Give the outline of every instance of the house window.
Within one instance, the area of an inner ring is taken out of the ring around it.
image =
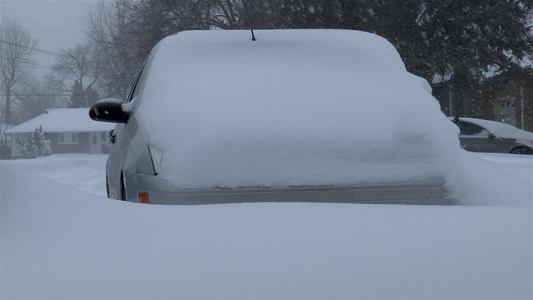
[[[77,144],[78,142],[78,137],[76,132],[61,132],[63,133],[59,133],[59,144]]]
[[[102,144],[106,144],[107,143],[107,139],[108,133],[106,132],[101,132],[101,142]]]
[[[501,102],[500,103],[500,107],[503,108],[508,108],[515,107],[515,106],[514,102],[510,101],[503,101]]]

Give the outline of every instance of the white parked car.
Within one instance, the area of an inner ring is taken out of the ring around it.
[[[459,138],[461,143],[461,147],[468,151],[479,152],[492,152],[501,153],[524,154],[533,155],[533,133],[519,129],[511,125],[500,122],[474,118],[459,118],[449,118],[460,128]]]
[[[426,81],[407,72],[399,54],[388,41],[370,33],[346,30],[261,30],[256,32],[257,40],[251,41],[249,31],[230,31],[214,30],[183,32],[167,37],[156,45],[142,68],[128,99],[122,103],[114,98],[101,100],[90,109],[90,117],[96,120],[119,123],[113,131],[112,145],[107,165],[107,183],[109,197],[131,201],[164,204],[195,204],[249,202],[360,202],[383,203],[448,203],[457,196],[456,180],[459,162],[458,130],[442,113]]]

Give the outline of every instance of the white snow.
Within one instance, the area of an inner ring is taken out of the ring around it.
[[[22,159],[2,162],[7,165],[14,165],[18,168],[23,169],[84,192],[100,196],[106,197],[105,183],[107,154],[96,155],[92,154],[56,154],[48,157],[44,157],[33,159]]]
[[[394,47],[383,38],[365,32],[338,30],[269,30],[256,32],[257,41],[251,42],[249,31],[205,31],[183,32],[166,38],[157,45],[147,65],[147,79],[140,91],[141,103],[135,114],[148,132],[152,146],[161,150],[163,159],[159,176],[178,188],[195,188],[383,183],[415,181],[425,178],[441,177],[452,184],[457,174],[459,157],[458,130],[441,112],[439,105],[420,78],[408,73]]]
[[[528,155],[497,154],[474,154],[463,150],[461,162],[461,174],[459,182],[461,183],[461,194],[457,204],[470,205],[525,206],[531,206],[533,199],[533,157]]]
[[[39,116],[7,130],[6,133],[27,133],[32,132],[42,124],[44,132],[88,132],[109,131],[114,128],[115,124],[94,121],[89,118],[89,108],[62,108],[60,109],[47,109],[47,112]]]
[[[106,187],[81,175],[86,172],[103,178],[105,156],[61,155],[31,160],[0,161],[0,298],[7,298],[244,298],[313,298],[532,299],[533,238],[532,209],[533,177],[527,177],[525,172],[533,170],[531,157],[515,155],[475,154],[461,151],[461,197],[457,206],[428,206],[286,203],[238,204],[193,206],[163,206],[128,203],[91,195],[77,189],[76,179],[81,188],[101,194]],[[94,187],[83,186],[86,182]]]

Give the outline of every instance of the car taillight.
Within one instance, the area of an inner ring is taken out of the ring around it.
[[[138,194],[138,198],[140,203],[150,204],[149,198],[149,196],[148,192],[139,191]]]

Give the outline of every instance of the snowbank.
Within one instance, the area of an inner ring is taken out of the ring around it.
[[[47,157],[43,157],[32,159],[23,159],[2,161],[3,164],[12,165],[47,178],[78,190],[95,195],[106,197],[105,183],[107,154],[90,154],[73,153],[69,154],[55,154]]]
[[[1,298],[266,298],[393,298],[528,299],[532,299],[532,207],[414,206],[390,205],[277,203],[188,206],[158,206],[129,203],[93,196],[17,168],[16,164],[0,162]],[[479,202],[485,195],[490,203],[515,198],[524,203],[531,202],[531,194],[524,194],[533,181],[517,180],[514,186],[504,179],[509,175],[492,167],[490,162],[462,155],[468,181],[463,184],[464,194],[474,195]],[[505,184],[494,184],[498,178]]]
[[[528,155],[518,155],[502,154],[504,155],[477,154],[469,152],[463,150],[461,156],[461,173],[459,181],[461,186],[461,195],[456,204],[463,205],[483,205],[506,206],[522,206],[531,208],[533,200],[533,163],[532,158]],[[500,162],[500,163],[486,161],[491,159]],[[484,159],[478,156],[485,157],[489,157]]]
[[[453,182],[457,173],[459,157],[458,129],[441,114],[438,104],[420,78],[408,73],[394,47],[384,39],[365,32],[336,30],[257,31],[257,41],[251,42],[248,31],[205,31],[183,32],[165,39],[158,44],[148,65],[147,79],[140,93],[142,101],[137,111],[138,118],[148,132],[150,143],[163,152],[162,168],[159,175],[177,187],[194,188],[383,183],[414,181],[438,177]]]

